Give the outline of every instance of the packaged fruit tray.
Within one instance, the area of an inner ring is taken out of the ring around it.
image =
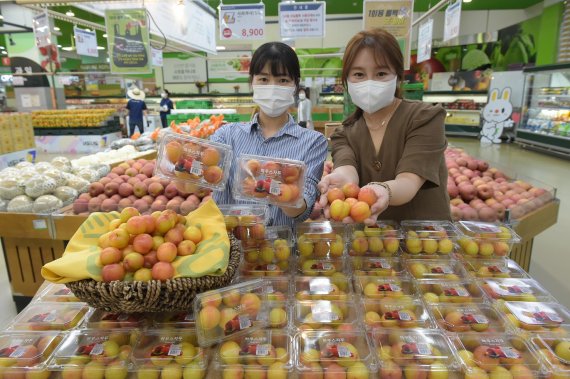
[[[306,167],[304,163],[299,161],[251,155],[241,155],[237,160],[238,167],[236,167],[233,188],[233,196],[237,199],[270,203],[283,206],[296,207],[300,206],[304,200],[303,195],[306,171]]]
[[[430,280],[422,280],[421,282],[417,282],[416,286],[419,293],[427,304],[434,303],[480,303],[486,301],[485,295],[476,282],[470,280],[452,281]]]
[[[495,259],[467,258],[463,258],[462,263],[468,275],[474,278],[530,278],[529,274],[513,260],[501,258]]]
[[[148,318],[145,314],[139,313],[126,313],[108,312],[101,309],[97,309],[86,319],[86,328],[99,329],[135,328],[143,329],[149,326]]]
[[[439,304],[435,303],[428,306],[428,311],[439,328],[445,331],[457,333],[466,333],[470,332],[477,333],[504,333],[506,330],[503,318],[499,312],[489,305],[485,304]]]
[[[209,351],[200,347],[197,342],[196,332],[193,328],[183,330],[154,330],[145,332],[138,341],[133,351],[132,356],[134,366],[132,371],[136,374],[135,378],[203,378],[207,371],[207,367],[209,359]]]
[[[47,367],[53,352],[60,343],[62,338],[60,333],[54,332],[12,332],[4,331],[0,333],[0,363],[2,370],[3,378],[26,378],[30,379],[35,378],[50,378],[50,373]]]
[[[560,379],[570,377],[570,338],[566,337],[561,338],[560,336],[556,335],[541,334],[530,337],[530,341],[536,351],[539,358],[545,366],[547,374],[545,375],[545,379]]]
[[[507,321],[507,325],[514,329],[517,332],[521,333],[525,332],[538,333],[549,333],[553,334],[558,333],[565,335],[570,328],[570,311],[559,303],[549,302],[505,302],[501,308]]]
[[[461,234],[458,243],[460,247],[459,252],[470,257],[486,258],[499,257],[505,257],[509,255],[512,249],[513,245],[521,241],[520,237],[509,226],[490,223],[469,221],[460,221],[455,224]]]
[[[50,370],[61,371],[62,378],[73,378],[77,377],[86,378],[125,378],[128,374],[132,351],[139,337],[138,331],[131,329],[121,330],[78,330],[70,332],[54,353],[50,363]]]
[[[194,312],[196,319],[196,327],[198,340],[201,346],[210,346],[225,340],[235,335],[239,335],[268,326],[267,289],[268,283],[261,280],[254,280],[202,293],[197,295],[194,300]]]
[[[155,172],[156,176],[186,184],[216,190],[224,190],[229,174],[233,154],[230,146],[172,133],[167,133],[162,138],[159,144]]]
[[[477,281],[482,291],[486,293],[488,297],[495,300],[500,299],[506,301],[547,302],[555,300],[538,282],[532,279],[520,278],[501,278],[497,279],[491,278],[489,279],[480,279]]]
[[[400,241],[404,238],[399,225],[394,221],[387,220],[383,221],[379,221],[375,227],[371,227],[360,224],[353,225],[348,229],[349,237],[348,255],[353,256],[390,257],[400,254]]]
[[[62,284],[58,284],[50,283],[46,287],[39,295],[38,300],[44,302],[81,302],[73,293],[69,288]]]
[[[269,301],[275,300],[280,301],[285,301],[289,299],[291,294],[291,281],[290,277],[286,276],[282,276],[278,277],[268,277],[263,279],[266,284],[266,289],[267,297]],[[244,281],[241,277],[237,283]]]
[[[398,277],[407,276],[407,272],[405,270],[401,259],[397,258],[376,258],[354,257],[349,260],[352,272],[354,277],[359,276],[368,276],[391,277]]]
[[[410,276],[417,280],[433,279],[440,280],[460,280],[465,278],[466,274],[463,266],[461,262],[455,260],[443,259],[407,259],[405,262],[406,269]]]
[[[454,345],[461,363],[465,378],[495,377],[508,378],[541,378],[543,373],[541,364],[534,351],[525,340],[518,336],[510,334],[492,333],[465,333],[456,335],[451,341]]]
[[[74,328],[82,322],[89,309],[84,303],[36,303],[30,305],[20,313],[9,327],[9,329],[18,330],[27,330],[40,331],[55,330],[62,331]]]
[[[425,257],[449,256],[454,251],[455,247],[454,243],[458,237],[458,231],[454,225],[450,222],[444,221],[419,221],[409,220],[407,221],[402,221],[401,225],[404,235],[404,252],[410,256]]]
[[[369,299],[362,299],[360,304],[366,327],[371,329],[378,328],[393,328],[397,329],[424,328],[428,329],[433,327],[430,317],[423,303],[418,299],[399,300],[399,299],[384,298],[379,300]]]
[[[354,284],[356,293],[360,294],[366,298],[379,300],[385,298],[403,299],[404,298],[412,298],[417,296],[417,290],[411,280],[404,277],[400,278],[361,276],[353,278],[355,282]]]
[[[223,215],[227,231],[231,233],[240,241],[257,246],[265,240],[267,206],[263,205],[220,205],[219,208]]]
[[[243,378],[245,373],[245,378],[286,378],[291,375],[293,368],[293,355],[291,338],[286,332],[274,330],[263,330],[249,333],[229,340],[222,343],[216,349],[210,369],[213,378]]]
[[[346,377],[364,379],[375,378],[376,364],[370,345],[365,333],[360,332],[326,331],[306,331],[296,335],[294,340],[296,353],[295,360],[296,372],[300,378],[320,378],[324,377],[329,378],[337,377],[342,378]]]
[[[309,300],[305,301],[296,301],[293,305],[293,322],[298,331],[325,329],[342,330],[346,328],[356,330],[360,324],[356,306],[352,301]]]
[[[343,257],[345,249],[345,229],[344,224],[325,221],[319,222],[303,223],[297,224],[297,248],[298,256],[304,259],[338,259]]]
[[[169,312],[159,313],[154,316],[153,321],[153,327],[157,329],[178,329],[195,328],[195,319],[193,310],[187,310],[189,311]]]
[[[240,265],[239,270],[240,276],[245,278],[266,277],[290,275],[294,272],[293,266],[295,261],[292,257],[286,260],[280,260],[276,259],[274,254],[271,259],[269,259],[271,253],[267,252],[268,249],[262,249],[261,252],[258,250],[253,250],[243,251],[244,259]],[[265,260],[270,260],[271,262],[266,264]]]
[[[332,277],[310,277],[296,276],[293,282],[293,292],[297,300],[349,300],[349,298],[353,298],[353,292],[351,283],[343,273]]]
[[[310,276],[325,276],[329,277],[338,276],[341,274],[346,274],[348,270],[346,263],[343,259],[306,259],[299,257],[296,261],[297,272],[299,275]]]
[[[290,273],[292,269],[291,261],[292,257],[291,252],[293,241],[292,233],[290,228],[281,226],[265,228],[265,236],[263,240],[247,239],[242,241],[244,259],[240,267],[240,272],[242,276],[273,276],[286,275]]]
[[[380,378],[457,378],[460,371],[460,365],[454,354],[453,348],[445,334],[438,330],[422,329],[402,330],[382,328],[372,331],[372,344],[378,355],[379,366],[378,373]]]

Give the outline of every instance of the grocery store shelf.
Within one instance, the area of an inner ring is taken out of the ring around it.
[[[539,94],[534,96],[538,97],[555,97],[570,98],[570,94]]]
[[[549,110],[570,110],[570,106],[564,106],[546,105],[548,106],[544,106],[532,107],[532,109]]]
[[[545,134],[522,129],[517,129],[515,142],[522,147],[541,151],[541,152],[566,158],[570,158],[570,137],[565,137]]]
[[[560,136],[552,134],[544,133],[530,130],[524,129],[520,129],[517,131],[521,132],[535,134],[540,136],[544,136],[549,137],[570,141],[570,137]]]

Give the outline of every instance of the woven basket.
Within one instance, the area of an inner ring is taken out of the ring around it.
[[[196,294],[229,285],[234,276],[238,271],[241,256],[240,243],[233,235],[229,235],[230,243],[230,256],[227,270],[222,276],[206,276],[198,278],[178,278],[162,282],[154,280],[149,282],[136,281],[132,282],[121,282],[117,281],[108,283],[88,279],[65,284],[74,294],[77,298],[95,308],[102,309],[106,311],[128,313],[149,312],[184,311],[192,309],[192,302]]]

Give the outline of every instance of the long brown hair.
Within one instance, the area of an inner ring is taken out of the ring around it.
[[[347,83],[350,70],[356,57],[363,49],[368,48],[372,50],[377,63],[384,61],[397,74],[397,79],[401,84],[404,74],[404,59],[399,45],[395,37],[384,29],[374,28],[357,33],[348,43],[343,57],[342,80],[345,88],[349,88]],[[354,124],[363,114],[363,110],[356,106],[356,111],[343,122],[344,127]],[[402,98],[402,91],[398,85],[395,93],[395,97]]]

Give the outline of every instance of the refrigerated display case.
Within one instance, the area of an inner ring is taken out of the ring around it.
[[[516,142],[523,147],[533,149],[560,156],[570,158],[570,64],[558,64],[529,68],[524,70],[525,78],[525,83],[523,107],[523,117],[516,130]]]

